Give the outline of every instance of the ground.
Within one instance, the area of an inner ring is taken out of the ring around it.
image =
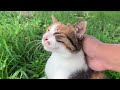
[[[41,44],[41,40],[43,33],[44,33],[51,22],[51,15],[52,15],[56,16],[59,20],[65,23],[69,23],[73,24],[75,23],[82,17],[88,22],[87,33],[86,31],[87,34],[95,36],[95,37],[103,42],[108,43],[120,43],[120,20],[119,15],[120,17],[120,12],[99,12],[92,12],[68,11],[54,11],[26,12],[18,12],[20,11],[15,12],[5,11],[1,11],[0,14],[0,41],[0,77],[1,79],[5,78],[12,79],[35,79],[44,76],[44,65],[50,54],[44,50],[42,45]],[[117,72],[107,71],[104,73],[109,77],[115,79],[120,79],[120,73]]]

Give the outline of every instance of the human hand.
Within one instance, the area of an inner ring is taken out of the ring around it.
[[[91,69],[97,71],[102,71],[107,70],[107,67],[104,59],[101,58],[99,54],[102,54],[101,49],[101,45],[102,47],[103,43],[95,38],[95,37],[87,35],[85,35],[83,39],[83,44],[82,42],[83,46],[83,51],[85,52],[88,64]]]

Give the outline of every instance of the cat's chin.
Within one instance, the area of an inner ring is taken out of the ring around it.
[[[44,45],[44,49],[49,52],[52,52],[53,50],[45,46]]]

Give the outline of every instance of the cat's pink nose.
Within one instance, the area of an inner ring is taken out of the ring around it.
[[[44,40],[45,44],[50,45],[50,42],[48,41],[48,37],[44,37]]]
[[[49,38],[45,38],[46,42],[48,39]]]
[[[44,37],[44,41],[48,41],[48,38],[46,37]]]

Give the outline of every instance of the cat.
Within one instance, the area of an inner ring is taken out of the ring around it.
[[[51,54],[51,55],[47,61],[45,67],[45,71],[46,77],[42,78],[45,79],[103,79],[105,78],[103,73],[101,72],[96,72],[90,69],[87,63],[85,54],[82,49],[82,39],[84,36],[86,30],[87,24],[87,22],[83,20],[84,21],[80,21],[74,25],[70,24],[65,24],[59,21],[56,17],[52,16],[52,23],[48,28],[46,32],[44,34],[42,38],[42,45],[43,45],[45,50],[52,53]]]

